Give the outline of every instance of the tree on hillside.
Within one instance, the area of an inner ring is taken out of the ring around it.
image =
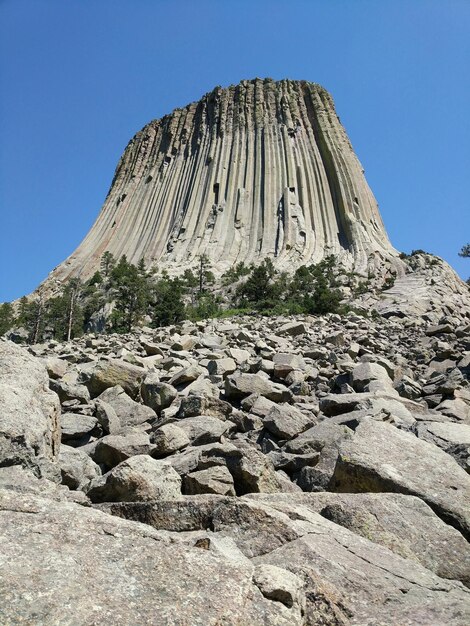
[[[82,334],[83,330],[83,312],[81,304],[81,298],[83,286],[79,278],[72,278],[65,284],[61,293],[47,301],[45,319],[46,327],[52,332],[54,339],[69,341],[73,338]]]
[[[34,298],[30,300],[25,296],[21,297],[16,323],[26,329],[28,333],[28,343],[37,343],[42,336],[45,324],[45,298],[41,288]]]
[[[210,262],[208,257],[205,253],[199,256],[198,272],[198,276],[199,294],[203,294],[207,289],[207,285],[214,282],[215,278],[210,268]]]
[[[140,270],[134,265],[128,262],[126,256],[123,255],[110,273],[110,279],[111,295],[116,302],[116,306],[111,318],[113,330],[120,332],[130,332],[135,325],[139,323],[146,312],[150,298],[150,279],[146,271],[141,268]]]
[[[459,253],[459,256],[467,258],[470,258],[470,244],[465,244],[467,245],[464,245]],[[470,278],[468,278],[466,282],[470,285]]]
[[[116,262],[112,253],[106,250],[101,257],[101,261],[100,268],[101,272],[105,278],[108,278],[112,271],[115,266]]]
[[[335,268],[336,260],[331,254],[317,264],[309,266],[302,266],[297,269],[289,286],[288,293],[288,299],[299,304],[304,313],[323,314],[330,312],[338,312],[342,298],[341,293],[336,287]]]
[[[4,302],[0,307],[0,336],[6,332],[14,326],[15,320],[14,312],[12,304],[8,302]]]
[[[275,268],[271,259],[266,258],[263,263],[253,268],[246,281],[238,287],[236,294],[238,298],[238,305],[241,307],[251,306],[256,309],[261,311],[270,309],[276,306],[282,298],[285,288],[285,283],[284,276],[277,277]]]
[[[154,327],[165,326],[177,323],[183,319],[185,315],[185,308],[183,300],[183,287],[181,279],[170,279],[164,275],[155,285],[152,290],[152,296],[149,309],[149,313],[152,318],[152,324]]]
[[[459,256],[467,258],[470,258],[470,244],[465,244],[467,245],[464,245],[459,253]]]

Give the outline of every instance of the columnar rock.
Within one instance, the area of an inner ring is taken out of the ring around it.
[[[319,85],[304,81],[256,79],[225,88],[217,87],[200,100],[148,124],[131,140],[119,162],[106,201],[93,227],[77,250],[51,274],[51,278],[62,280],[72,275],[91,276],[98,267],[101,255],[108,249],[117,258],[124,254],[135,264],[143,257],[148,264],[156,263],[171,270],[194,266],[199,255],[206,254],[220,273],[237,262],[256,262],[270,256],[278,266],[292,268],[310,262],[316,262],[328,254],[336,254],[348,265],[360,270],[396,254],[388,240],[374,197],[365,180],[362,169],[336,113],[331,96]]]

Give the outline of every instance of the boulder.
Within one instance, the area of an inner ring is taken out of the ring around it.
[[[255,374],[241,374],[228,376],[225,380],[225,393],[228,399],[241,399],[252,394],[257,394],[265,397],[274,402],[288,402],[292,397],[292,393],[283,385],[271,382],[268,378]]]
[[[363,362],[356,365],[350,374],[350,382],[354,390],[360,392],[364,391],[370,384],[371,382],[379,381],[386,388],[392,388],[392,382],[386,369],[377,363],[369,362]]]
[[[224,377],[236,371],[237,365],[234,359],[227,357],[228,358],[214,359],[210,360],[207,364],[207,369],[210,375],[216,375]]]
[[[110,435],[118,434],[121,430],[121,423],[117,414],[113,407],[108,403],[106,401],[97,399],[95,402],[95,413],[97,420],[105,434],[112,434]]]
[[[61,439],[63,443],[70,440],[79,440],[83,437],[92,433],[92,431],[96,429],[98,422],[96,417],[85,415],[78,413],[63,413],[60,420],[61,426]]]
[[[254,583],[257,585],[264,597],[280,602],[290,609],[297,604],[300,614],[303,614],[305,607],[304,582],[300,577],[286,570],[286,569],[271,565],[263,564],[256,566],[253,578]]]
[[[118,435],[109,435],[99,439],[91,452],[91,455],[95,463],[102,464],[108,468],[112,468],[131,457],[138,455],[142,455],[149,454],[153,447],[148,434],[140,431],[131,431]]]
[[[200,394],[191,394],[182,398],[177,416],[180,418],[191,417],[202,415],[207,415],[219,418],[220,419],[226,419],[232,412],[232,405],[229,403],[214,397]]]
[[[171,500],[181,497],[181,478],[168,462],[154,459],[147,455],[136,455],[122,462],[103,476],[96,479],[91,483],[87,493],[92,502],[121,501],[149,501],[159,499]]]
[[[237,562],[220,552],[194,547],[194,543],[170,543],[165,535],[148,526],[113,517],[104,512],[70,503],[57,502],[51,507],[51,501],[37,496],[27,497],[12,492],[1,492],[0,501],[1,551],[3,558],[0,568],[0,597],[10,599],[2,604],[2,621],[6,624],[105,624],[114,623],[123,626],[151,626],[157,624],[180,624],[203,625],[228,624],[278,626],[302,626],[305,621],[281,603],[265,598],[253,581],[253,567],[242,559]],[[64,598],[73,598],[73,602],[64,602]],[[214,580],[218,584],[214,594]]]
[[[286,569],[303,579],[307,591],[306,615],[313,617],[311,623],[395,626],[399,624],[415,624],[430,626],[445,624],[463,626],[470,617],[469,592],[458,582],[444,580],[420,565],[403,558],[384,547],[361,537],[315,513],[302,512],[298,506],[294,509],[291,513],[279,512],[287,524],[294,525],[301,537],[285,542],[278,548],[264,551],[252,561],[258,565],[267,564]],[[238,546],[242,545],[235,532],[233,536]],[[251,536],[254,535],[255,520],[253,518]],[[244,533],[245,543],[249,536],[247,528]],[[296,496],[289,494],[290,499]]]
[[[153,432],[151,438],[153,445],[151,455],[155,458],[164,457],[170,455],[183,448],[190,445],[190,439],[184,430],[174,423],[171,423],[163,425]]]
[[[169,407],[178,394],[177,390],[172,385],[160,381],[158,375],[154,373],[150,373],[145,378],[141,386],[141,393],[142,399],[145,405],[151,408],[158,414],[160,414],[162,410]]]
[[[31,469],[39,476],[49,477],[60,480],[59,468],[53,464],[58,458],[60,444],[60,408],[59,399],[56,394],[49,390],[49,378],[44,364],[32,356],[24,349],[9,341],[0,341],[0,466],[21,465]]]
[[[197,365],[190,365],[182,369],[175,373],[170,380],[169,384],[177,387],[186,385],[198,379],[203,373],[203,369]]]
[[[104,391],[109,388],[118,386],[122,387],[131,398],[135,398],[139,394],[141,384],[146,372],[144,368],[131,364],[126,361],[117,359],[111,359],[107,360],[101,360],[94,368],[87,383],[90,393],[94,397],[99,396]]]
[[[75,489],[86,490],[90,482],[101,475],[100,469],[86,453],[79,449],[71,447],[67,445],[62,445],[60,451],[58,462],[60,467],[62,483],[71,489]]]
[[[368,419],[361,422],[352,438],[343,440],[340,444],[339,454],[330,488],[338,492],[394,492],[415,495],[421,498],[444,520],[457,528],[465,537],[470,538],[470,476],[459,466],[455,460],[436,446],[385,423]]]
[[[294,406],[286,404],[280,404],[272,407],[267,414],[263,421],[264,427],[275,436],[281,439],[286,440],[294,438],[302,432],[308,429],[313,424],[315,420],[314,416],[307,416]]]
[[[200,494],[216,494],[230,496],[235,496],[234,482],[232,476],[229,471],[225,466],[213,466],[213,467],[187,474],[184,479],[184,493],[189,495]]]
[[[68,381],[65,377],[58,380],[51,379],[49,385],[51,390],[55,392],[59,397],[61,403],[76,400],[80,403],[87,404],[90,399],[90,394],[88,389],[85,385],[78,383],[75,376]]]
[[[177,420],[177,426],[185,432],[192,445],[202,445],[220,441],[222,436],[235,428],[234,424],[227,420],[223,420],[210,416],[198,416],[194,417],[181,419]]]
[[[114,410],[122,427],[137,426],[146,422],[152,421],[156,419],[156,413],[150,408],[132,400],[121,386],[116,386],[106,390],[99,396],[98,400],[103,401],[110,405]]]
[[[277,331],[280,336],[287,335],[295,337],[306,333],[307,329],[306,325],[302,322],[288,322],[280,327]]]
[[[295,370],[306,370],[306,365],[302,356],[300,355],[288,353],[277,353],[273,355],[274,375],[278,378],[284,379],[291,372]]]

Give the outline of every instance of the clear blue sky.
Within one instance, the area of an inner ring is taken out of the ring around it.
[[[470,238],[470,0],[0,0],[0,301],[13,299],[33,290],[52,269],[75,249],[94,221],[107,192],[118,160],[129,139],[147,122],[195,100],[218,84],[226,86],[245,78],[262,77],[304,79],[322,84],[334,97],[338,113],[365,168],[367,179],[377,198],[391,240],[398,250],[424,249],[445,258],[466,278],[470,273],[470,260],[458,258],[457,252]]]

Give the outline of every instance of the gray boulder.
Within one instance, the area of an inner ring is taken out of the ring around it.
[[[2,492],[0,499],[1,552],[3,557],[0,567],[0,597],[10,599],[1,606],[3,624],[105,624],[114,623],[123,626],[152,626],[156,624],[229,625],[301,626],[306,622],[281,603],[265,598],[253,581],[253,566],[241,559],[235,561],[222,553],[194,547],[194,543],[170,543],[167,536],[148,526],[117,518],[97,510],[70,503],[55,502],[42,498]],[[73,598],[73,602],[64,602],[64,598]],[[92,569],[93,576],[84,575]],[[214,580],[218,584],[214,594]]]
[[[228,376],[225,380],[225,392],[227,397],[231,399],[241,399],[252,394],[257,394],[265,397],[274,402],[287,402],[292,399],[292,394],[287,388],[280,384],[271,382],[268,378],[255,374],[241,374]]]
[[[195,417],[181,419],[177,421],[177,426],[185,432],[192,445],[202,445],[220,441],[222,436],[235,429],[234,424],[227,420],[221,420],[215,417],[209,416],[197,416]]]
[[[190,439],[184,430],[174,423],[170,423],[163,425],[153,432],[152,437],[153,448],[151,453],[154,458],[164,457],[172,454],[179,450],[191,444]]]
[[[108,468],[112,468],[131,457],[138,455],[149,454],[153,447],[148,434],[144,432],[136,430],[137,431],[129,431],[120,435],[108,435],[98,440],[91,452],[91,456],[96,463],[106,466]]]
[[[423,499],[439,516],[462,532],[466,537],[470,539],[470,477],[451,457],[436,446],[421,440],[388,424],[368,419],[361,422],[352,438],[343,440],[340,444],[339,454],[331,484],[331,490],[342,492],[395,492],[415,495]]]
[[[168,462],[154,459],[147,455],[136,455],[124,461],[104,475],[94,480],[91,484],[87,494],[92,502],[121,501],[148,501],[160,499],[172,500],[181,497],[181,478]]]
[[[54,464],[58,457],[60,445],[60,406],[58,396],[49,389],[49,380],[45,366],[37,359],[33,357],[24,349],[9,341],[0,341],[0,465],[21,465],[31,469],[38,475],[60,480],[59,470]]]
[[[101,475],[100,469],[94,461],[82,450],[65,445],[62,445],[61,447],[58,461],[62,478],[62,483],[72,489],[86,490],[90,482]]]
[[[85,415],[78,413],[63,413],[61,417],[61,439],[63,443],[70,440],[79,440],[83,437],[90,434],[94,430],[96,429],[98,422],[96,417]]]
[[[116,386],[106,390],[99,396],[98,400],[103,401],[110,405],[114,410],[122,427],[137,426],[146,422],[156,419],[156,414],[154,410],[133,400],[129,396],[121,386]]]
[[[228,469],[224,466],[213,466],[213,467],[187,474],[184,479],[184,493],[189,495],[200,494],[217,494],[227,496],[235,496],[235,491],[233,478]]]
[[[92,396],[95,397],[99,395],[108,388],[119,386],[123,388],[126,393],[133,398],[137,396],[140,390],[140,386],[146,372],[143,368],[119,359],[101,360],[93,369],[89,379],[86,383]]]
[[[307,416],[294,406],[286,404],[280,404],[272,407],[264,419],[263,422],[264,427],[275,436],[281,439],[286,440],[294,438],[302,432],[308,429],[313,424],[315,420],[314,416]]]
[[[145,405],[152,408],[157,414],[160,414],[162,410],[170,406],[178,394],[177,390],[171,385],[160,381],[158,375],[154,373],[150,373],[145,378],[141,386],[141,393],[142,399]]]

